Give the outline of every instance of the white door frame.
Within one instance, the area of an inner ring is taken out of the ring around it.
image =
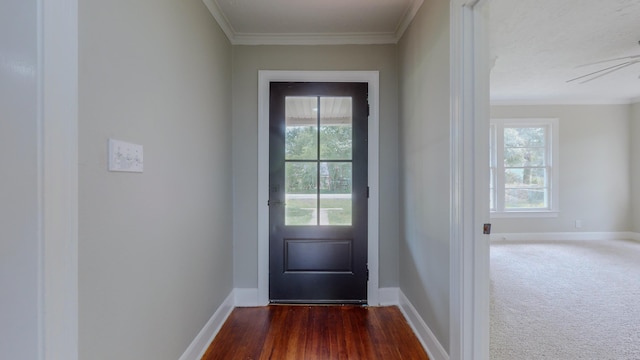
[[[38,20],[38,63],[37,67],[38,87],[38,120],[39,137],[38,141],[39,249],[39,306],[38,315],[39,339],[38,360],[78,359],[78,0],[37,0]]]
[[[486,8],[487,0],[451,0],[450,22],[451,102],[451,220],[450,279],[450,359],[470,360],[489,359],[489,235],[482,235],[482,224],[489,222],[488,198],[489,180],[488,169],[489,157],[489,88],[488,43]]]
[[[368,136],[368,179],[370,190],[370,195],[368,205],[368,257],[369,279],[367,289],[368,305],[379,305],[379,252],[378,248],[379,234],[378,226],[379,222],[379,195],[378,191],[379,167],[379,71],[278,71],[260,70],[258,82],[258,305],[265,305],[269,303],[269,210],[267,204],[269,193],[269,82],[284,81],[317,82],[367,82],[369,86],[369,98],[370,110]]]

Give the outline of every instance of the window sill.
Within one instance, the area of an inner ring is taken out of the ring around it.
[[[490,218],[557,218],[559,215],[559,211],[519,211],[499,212],[495,212],[491,211],[490,214]]]

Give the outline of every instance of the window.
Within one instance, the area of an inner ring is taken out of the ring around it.
[[[515,217],[520,216],[558,216],[558,119],[492,119],[490,129],[490,209],[493,216]]]

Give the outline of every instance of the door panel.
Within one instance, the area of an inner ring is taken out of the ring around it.
[[[270,298],[271,302],[326,303],[366,303],[367,285],[367,139],[368,106],[367,99],[368,83],[271,83],[270,88],[270,279]]]

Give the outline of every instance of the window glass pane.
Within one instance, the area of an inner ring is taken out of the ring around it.
[[[351,162],[329,163],[323,161],[320,165],[320,225],[352,225],[352,166]]]
[[[491,124],[490,129],[490,157],[489,155],[490,165],[488,166],[494,167],[496,166],[497,150],[497,139],[496,126]]]
[[[320,156],[321,160],[352,160],[352,97],[320,97]]]
[[[509,148],[505,147],[504,152],[504,165],[508,167],[545,166],[545,148],[532,148],[528,147],[518,148]]]
[[[505,192],[505,209],[514,209],[518,208],[523,209],[548,208],[548,189],[507,189]]]
[[[545,143],[546,129],[545,127],[505,127],[504,132],[504,144],[505,148],[510,147],[543,147]]]
[[[495,205],[496,201],[495,196],[496,196],[495,189],[495,168],[490,168],[490,210],[495,210]]]
[[[317,225],[317,162],[287,162],[285,165],[285,188],[286,194],[285,217],[285,225]]]
[[[289,97],[285,97],[285,121],[286,125],[285,134],[285,160],[317,160],[317,97]]]
[[[547,186],[546,175],[546,168],[510,168],[505,170],[505,188],[510,188],[517,187],[521,188],[526,187],[531,187],[538,188]]]
[[[495,194],[495,190],[492,188],[490,188],[490,210],[495,210],[495,200],[494,202]]]

